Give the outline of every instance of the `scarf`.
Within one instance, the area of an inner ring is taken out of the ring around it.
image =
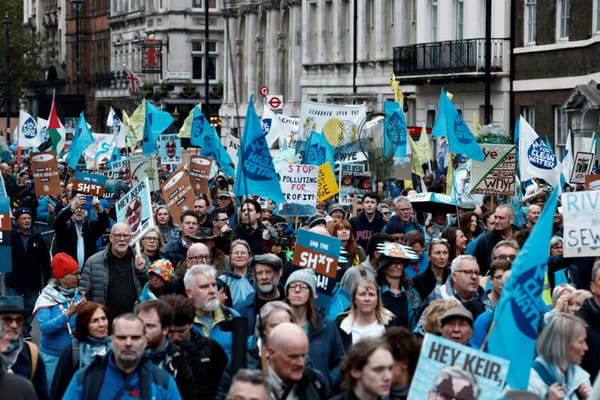
[[[65,289],[58,285],[54,286],[49,284],[43,288],[41,293],[36,302],[33,313],[34,314],[41,308],[47,308],[57,306],[62,310],[67,309],[74,300],[77,293],[77,288]]]
[[[169,341],[168,338],[162,348],[157,351],[153,351],[148,349],[145,353],[145,357],[158,367],[164,370],[164,364],[166,360],[167,356],[167,350],[169,346]]]
[[[111,350],[110,340],[109,336],[104,337],[106,338],[99,339],[88,335],[87,340],[83,342],[80,342],[79,354],[79,368],[82,368],[88,365],[93,361],[96,356],[104,356]]]
[[[21,335],[16,339],[12,339],[7,349],[3,354],[6,359],[8,363],[9,369],[15,363],[18,356],[22,349],[23,343],[23,339]]]

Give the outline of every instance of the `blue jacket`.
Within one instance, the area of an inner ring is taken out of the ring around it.
[[[71,381],[62,399],[68,400],[75,399],[105,400],[118,398],[135,400],[144,399],[182,399],[173,378],[165,371],[157,367],[148,360],[143,359],[133,373],[125,375],[114,363],[112,351],[105,357],[97,357],[92,364],[77,372]]]
[[[233,306],[236,310],[245,303],[246,299],[252,294],[255,293],[255,289],[251,280],[250,271],[244,277],[232,271],[230,265],[228,265],[224,273],[217,278],[225,283],[229,288],[231,294],[231,298]]]
[[[341,374],[339,368],[341,360],[345,357],[344,349],[340,335],[335,322],[329,318],[325,317],[323,311],[319,310],[317,314],[317,328],[315,329],[310,325],[308,330],[309,346],[309,357],[312,362],[312,366],[327,378],[329,383],[332,388],[337,388],[341,380]]]
[[[168,259],[172,263],[174,268],[178,265],[181,261],[186,259],[187,249],[182,243],[182,238],[177,238],[167,243],[163,250],[160,254],[160,258]]]
[[[205,326],[197,315],[194,320],[193,328],[197,330],[201,335],[211,338],[219,343],[227,355],[228,359],[231,359],[232,343],[233,334],[230,327],[226,327],[229,329],[223,329],[225,325],[235,317],[239,317],[241,315],[235,310],[225,306],[221,306],[212,313],[213,321],[211,327]]]

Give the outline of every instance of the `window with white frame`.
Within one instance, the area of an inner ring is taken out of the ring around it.
[[[568,40],[569,29],[570,13],[570,0],[557,0],[556,23],[556,36],[557,40]]]
[[[520,110],[520,115],[528,122],[531,127],[535,129],[535,111],[534,107],[530,106],[522,106]]]
[[[598,34],[600,33],[600,0],[594,0],[593,5],[593,33]]]
[[[536,40],[536,0],[525,0],[524,7],[524,44],[535,44]]]
[[[204,6],[205,0],[192,0],[192,8],[203,9],[204,9]],[[208,0],[208,5],[209,9],[216,9],[217,7],[217,0]]]
[[[205,79],[204,70],[204,59],[205,55],[203,46],[204,42],[203,40],[192,40],[192,79]],[[208,41],[207,44],[209,53],[208,62],[208,80],[216,80],[217,45],[217,41]]]
[[[567,114],[562,110],[560,104],[552,106],[553,115],[553,119],[554,139],[555,147],[560,155],[564,149],[566,145],[567,131]],[[558,151],[560,149],[561,151]]]
[[[434,42],[438,40],[438,0],[429,0],[429,21],[430,31],[429,29],[430,34],[429,41]]]
[[[454,0],[454,17],[455,25],[454,40],[462,40],[464,37],[464,0]]]

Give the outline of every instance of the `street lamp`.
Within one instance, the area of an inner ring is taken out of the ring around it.
[[[76,20],[76,42],[75,47],[76,79],[76,93],[79,97],[80,93],[80,45],[79,40],[80,42],[79,32],[80,34],[79,25],[79,12],[83,4],[83,0],[71,0],[71,3],[75,10]]]
[[[9,32],[9,28],[11,21],[8,17],[8,13],[5,13],[5,19],[1,22],[5,25],[6,33],[5,41],[5,45],[6,83],[5,99],[6,131],[6,138],[10,143],[10,102],[11,98],[10,89],[10,58],[9,45],[10,41]]]

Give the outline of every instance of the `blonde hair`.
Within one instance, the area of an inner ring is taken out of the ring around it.
[[[349,312],[355,319],[358,310],[355,304],[355,298],[359,288],[370,288],[374,289],[377,296],[377,304],[375,310],[375,316],[378,323],[383,324],[388,323],[384,319],[384,308],[382,304],[381,296],[381,292],[379,287],[376,282],[370,279],[364,277],[360,277],[352,286],[351,299],[351,307]]]
[[[428,305],[423,314],[423,327],[425,332],[434,334],[440,336],[442,335],[441,318],[444,313],[449,310],[457,307],[460,303],[455,299],[436,299]]]

